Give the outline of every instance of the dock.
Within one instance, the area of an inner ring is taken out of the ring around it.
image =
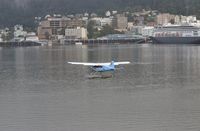
[[[144,38],[141,38],[137,39],[92,39],[84,40],[74,39],[76,40],[72,39],[65,39],[63,42],[63,44],[74,44],[78,43],[87,44],[105,44],[120,43],[136,43],[134,44],[146,43],[147,41],[148,40]]]
[[[21,41],[23,42],[0,42],[0,47],[22,47],[35,46],[39,46],[43,45],[39,42],[25,41]]]

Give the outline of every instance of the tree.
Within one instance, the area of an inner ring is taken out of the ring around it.
[[[3,41],[6,41],[6,35],[4,34],[2,34],[1,37]]]
[[[1,0],[0,5],[0,21],[1,25],[0,26],[8,26],[8,27],[12,26],[16,24],[22,24],[26,26],[33,27],[34,27],[34,20],[35,16],[43,16],[50,13],[51,14],[57,13],[64,14],[68,13],[68,14],[72,13],[89,12],[89,13],[94,12],[100,14],[105,14],[101,12],[104,12],[108,10],[129,11],[137,11],[143,9],[154,9],[158,10],[162,12],[167,12],[176,14],[181,15],[195,15],[200,16],[200,4],[199,0],[22,0],[18,0],[18,3],[15,3],[16,0],[5,0]],[[25,4],[23,1],[26,1]]]
[[[171,19],[170,22],[171,24],[175,24],[175,20],[173,19]]]
[[[2,34],[1,36],[3,41],[10,41],[13,37],[13,33],[11,31],[7,31],[7,32]]]
[[[95,26],[95,22],[93,21],[89,21],[87,26],[88,36],[89,39],[94,38],[94,33],[95,35],[96,29],[93,27]]]

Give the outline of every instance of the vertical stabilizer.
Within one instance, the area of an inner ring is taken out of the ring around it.
[[[114,63],[116,62],[112,61],[111,62],[110,66],[114,69],[115,68],[115,64]]]

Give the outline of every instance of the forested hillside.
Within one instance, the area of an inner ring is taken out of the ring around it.
[[[123,10],[131,11],[143,9],[143,8],[148,9],[154,9],[158,10],[162,12],[168,12],[176,14],[191,15],[195,15],[200,16],[200,0],[0,0],[0,26],[11,26],[15,24],[23,24],[27,26],[31,26],[35,23],[33,21],[35,16],[43,16],[46,14],[60,13],[61,14],[77,13],[90,12],[95,12],[100,14],[105,11],[108,10],[118,10],[125,11]]]

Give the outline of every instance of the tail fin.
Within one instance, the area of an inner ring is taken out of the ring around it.
[[[116,62],[112,61],[111,60],[111,65],[110,63],[111,67],[115,68],[115,64],[114,63]]]

